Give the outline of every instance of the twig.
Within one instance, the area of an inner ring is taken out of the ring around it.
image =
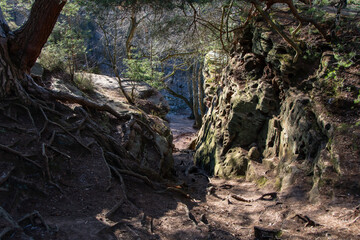
[[[191,198],[190,195],[183,190],[175,187],[167,187],[166,189],[158,191],[155,192],[158,193],[164,193],[168,191],[176,192],[179,193],[187,198]]]
[[[65,153],[64,153],[52,146],[48,145],[45,146],[48,148],[49,148],[55,152],[63,156],[68,159],[71,159],[71,157]]]
[[[246,202],[254,202],[259,200],[270,201],[277,199],[277,193],[275,192],[270,192],[272,193],[268,193],[264,194],[260,197],[256,199],[249,200],[239,196],[235,195],[231,195],[231,197],[239,201]]]
[[[231,197],[239,201],[246,202],[253,202],[257,200],[248,200],[236,195],[231,195]]]
[[[351,225],[355,223],[360,217],[360,215],[358,216],[347,225]]]

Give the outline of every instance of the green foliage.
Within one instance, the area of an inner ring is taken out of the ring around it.
[[[360,89],[359,91],[359,95],[358,93],[357,99],[354,100],[355,105],[356,104],[359,104],[360,102]]]
[[[161,78],[163,77],[163,73],[157,70],[157,66],[159,65],[159,61],[149,60],[151,59],[145,58],[140,58],[139,56],[135,56],[135,58],[129,59],[124,59],[123,62],[126,67],[126,69],[124,75],[126,77],[133,81],[144,81],[148,83],[152,86],[156,88],[162,88],[162,83]]]
[[[352,60],[355,55],[357,55],[353,52],[346,54],[340,54],[339,52],[334,54],[334,57],[336,61],[333,65],[329,67],[327,73],[325,77],[326,83],[327,81],[328,86],[332,88],[332,93],[336,96],[340,93],[343,87],[344,78],[339,77],[339,73],[340,73],[342,69],[344,69],[348,68],[354,64],[353,60]]]
[[[56,25],[47,43],[43,49],[39,59],[41,65],[50,70],[53,70],[59,68],[68,71],[73,78],[76,70],[78,70],[78,65],[79,59],[83,57],[86,54],[85,39],[87,32],[81,29],[81,21],[84,20],[80,18],[80,5],[73,1],[66,4],[57,24]]]
[[[94,86],[93,82],[91,78],[91,75],[89,75],[82,73],[77,73],[79,74],[75,74],[75,76],[74,81],[78,88],[82,91],[88,93],[90,93],[94,91]]]
[[[265,186],[268,180],[266,177],[262,176],[260,178],[256,180],[256,183],[258,187],[262,187]]]
[[[65,54],[63,49],[58,48],[58,46],[54,44],[47,44],[42,50],[39,60],[39,63],[46,69],[52,71],[58,69],[62,69],[62,70],[66,68],[64,58]]]
[[[30,11],[31,7],[34,2],[34,0],[21,0],[13,1],[5,0],[1,0],[0,3],[0,7],[2,10],[5,19],[9,25],[10,29],[13,30],[17,29],[24,22],[20,22],[19,25],[16,22],[16,18],[18,17],[26,19]]]

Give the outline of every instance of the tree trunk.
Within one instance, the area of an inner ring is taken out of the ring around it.
[[[188,117],[191,119],[195,119],[193,105],[193,96],[192,79],[191,72],[192,72],[194,67],[193,66],[189,69],[191,70],[187,72],[187,79],[189,96],[189,100],[191,107],[192,105],[191,110],[191,115]]]
[[[1,9],[0,10],[0,93],[0,97],[2,98],[14,95],[26,99],[27,94],[23,88],[26,84],[27,79],[25,74],[30,72],[31,67],[35,64],[36,60],[40,54],[42,47],[43,47],[52,31],[58,17],[62,9],[66,2],[66,0],[36,0],[33,5],[28,19],[26,23],[16,31],[11,32],[3,16]]]
[[[195,123],[194,127],[196,128],[200,128],[201,126],[201,117],[199,114],[199,105],[197,81],[198,79],[197,73],[198,71],[198,64],[195,64],[192,79],[193,98],[193,110],[195,119]]]
[[[36,0],[33,5],[28,19],[22,27],[15,31],[11,37],[9,37],[9,48],[10,56],[14,64],[19,68],[29,73],[31,68],[35,63],[40,54],[42,49],[53,29],[59,15],[67,0]]]
[[[132,41],[135,35],[135,32],[139,23],[137,20],[136,13],[136,7],[133,7],[132,9],[130,21],[130,24],[127,37],[126,44],[126,49],[127,59],[132,59],[131,51],[132,45]]]
[[[170,94],[173,96],[178,98],[184,101],[186,105],[190,108],[191,112],[193,112],[193,107],[192,102],[187,99],[187,98],[182,95],[177,93],[169,87],[166,84],[165,86],[165,90]]]
[[[204,92],[204,88],[203,81],[204,81],[202,73],[203,67],[203,62],[201,62],[200,65],[198,75],[198,85],[199,99],[199,103],[201,115],[201,117],[204,117],[206,110],[206,108],[204,102],[204,96],[205,96]]]

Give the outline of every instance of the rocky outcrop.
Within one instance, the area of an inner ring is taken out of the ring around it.
[[[170,111],[170,107],[168,103],[162,94],[157,90],[146,83],[141,81],[132,81],[122,79],[122,86],[129,96],[134,96],[136,106],[145,112],[145,113],[158,116],[165,119],[166,114]],[[90,79],[94,85],[95,89],[114,91],[120,91],[120,90],[117,78],[97,74],[83,73],[83,76]]]
[[[257,182],[261,185],[272,179],[272,184],[278,188],[284,190],[293,187],[296,182],[301,181],[308,191],[313,188],[312,192],[316,192],[316,186],[320,180],[320,172],[328,176],[338,176],[336,172],[336,161],[331,161],[327,145],[333,135],[334,129],[331,124],[326,123],[319,112],[315,111],[316,101],[306,92],[296,87],[300,78],[309,79],[312,72],[303,68],[309,63],[301,62],[293,64],[293,51],[267,28],[258,26],[247,29],[238,37],[239,45],[235,47],[228,65],[224,70],[221,77],[214,83],[206,86],[212,88],[206,90],[211,100],[208,113],[204,118],[204,124],[200,131],[196,146],[195,163],[203,168],[212,175],[223,177],[242,176]],[[214,78],[205,74],[206,78]]]
[[[159,176],[164,177],[171,177],[173,172],[172,140],[173,140],[171,131],[167,122],[158,116],[147,114],[137,108],[126,103],[120,92],[116,79],[102,75],[90,74],[85,74],[85,77],[89,77],[94,85],[93,91],[90,98],[100,104],[106,104],[113,108],[118,113],[124,116],[124,119],[129,119],[125,122],[120,122],[116,123],[116,128],[114,131],[114,123],[110,123],[109,117],[105,118],[103,122],[103,127],[106,132],[121,143],[122,147],[129,153],[135,162],[132,164],[141,167],[143,174],[155,179]],[[51,80],[51,89],[58,91],[67,92],[80,97],[85,95],[74,85],[53,76]],[[139,97],[143,97],[147,99],[151,98],[153,94],[152,90],[149,86],[145,84],[138,88],[136,93]]]

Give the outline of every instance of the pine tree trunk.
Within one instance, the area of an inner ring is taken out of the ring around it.
[[[66,0],[36,0],[33,5],[28,19],[24,25],[14,32],[11,32],[3,16],[1,9],[0,10],[0,98],[4,98],[10,96],[17,96],[25,99],[27,94],[23,87],[27,85],[27,79],[26,74],[30,72],[31,67],[35,64],[36,60],[40,54],[42,47],[43,47],[52,31],[58,17],[62,9],[66,2]]]

